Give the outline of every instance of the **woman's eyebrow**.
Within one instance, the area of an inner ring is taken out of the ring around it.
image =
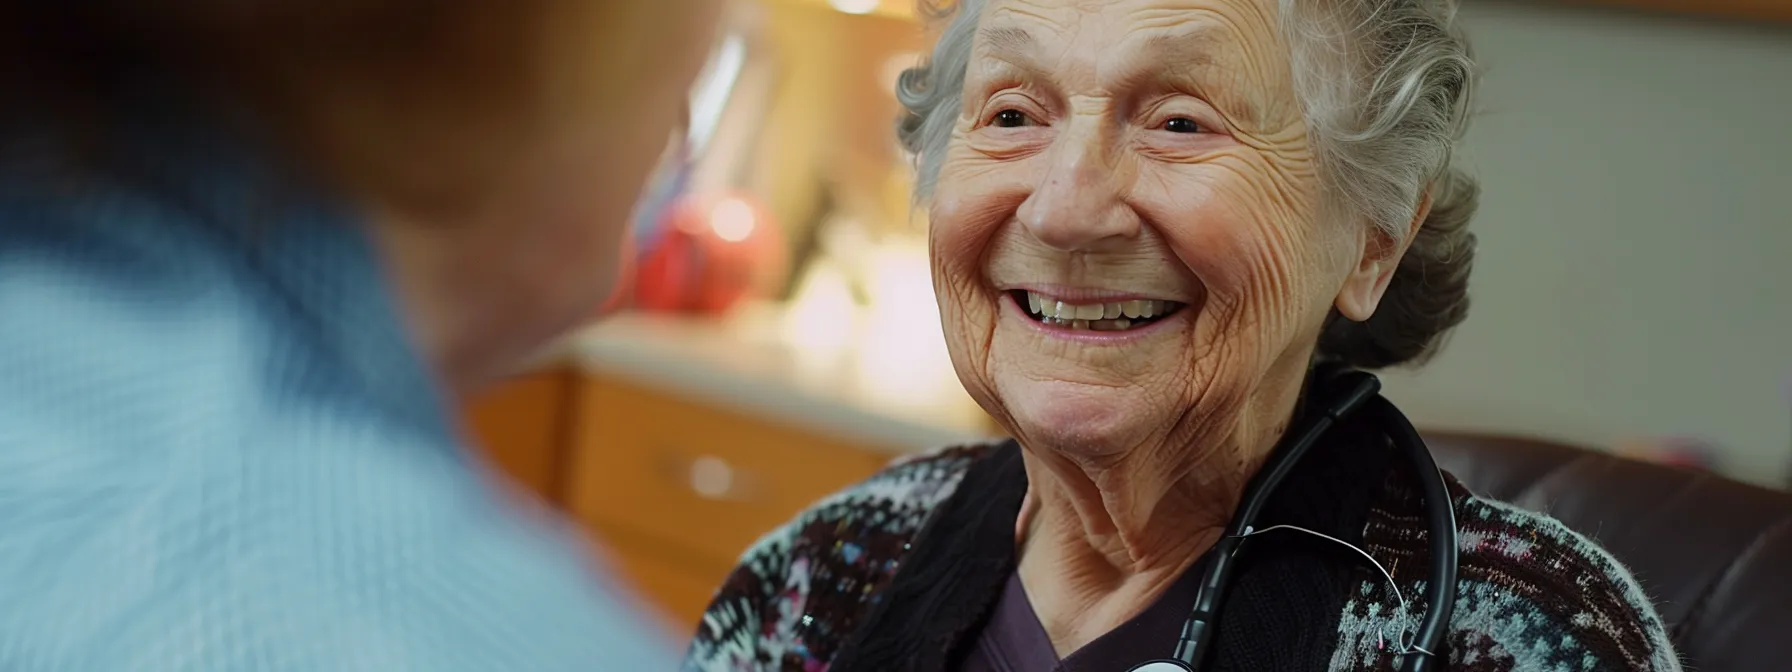
[[[979,29],[977,36],[976,58],[987,62],[997,70],[1006,71],[1014,75],[1050,80],[1052,73],[1039,62],[1037,39],[1024,28],[1012,26],[993,26]]]
[[[1192,93],[1207,99],[1209,103],[1240,119],[1257,119],[1259,110],[1253,95],[1248,91],[1233,90],[1238,79],[1229,75],[1227,66],[1237,60],[1225,58],[1231,44],[1224,30],[1210,26],[1195,30],[1170,34],[1160,33],[1144,37],[1137,47],[1125,44],[1119,47],[1136,56],[1122,61],[1133,65],[1129,72],[1118,73],[1117,80],[1136,85],[1169,82],[1178,82],[1197,90]]]
[[[1147,37],[1138,50],[1141,55],[1147,57],[1150,62],[1165,63],[1176,69],[1196,70],[1212,67],[1215,63],[1214,52],[1220,45],[1221,39],[1211,30],[1197,30],[1197,31],[1173,34],[1157,34]]]
[[[979,38],[987,47],[993,56],[1003,57],[1008,60],[1023,60],[1032,58],[1035,45],[1035,41],[1031,33],[1021,28],[1010,26],[998,26],[979,29]]]

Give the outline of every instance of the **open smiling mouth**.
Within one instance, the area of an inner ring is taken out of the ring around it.
[[[1081,304],[1071,304],[1043,294],[1022,290],[1009,291],[1011,298],[1030,316],[1043,324],[1072,330],[1121,331],[1140,328],[1173,314],[1186,305],[1182,303],[1160,300],[1135,300]]]

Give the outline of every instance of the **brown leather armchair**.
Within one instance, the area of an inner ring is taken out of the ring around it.
[[[1792,670],[1792,493],[1764,489],[1701,472],[1656,465],[1549,442],[1519,438],[1426,432],[1426,440],[1439,464],[1479,494],[1552,515],[1570,527],[1598,541],[1631,570],[1654,599],[1689,670],[1709,672]]]

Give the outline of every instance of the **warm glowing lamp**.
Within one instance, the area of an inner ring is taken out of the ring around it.
[[[859,15],[868,14],[876,10],[881,0],[830,0],[830,4],[837,10],[846,13]]]

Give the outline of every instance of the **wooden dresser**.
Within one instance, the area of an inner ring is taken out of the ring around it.
[[[712,593],[747,547],[817,499],[866,477],[903,453],[953,441],[949,423],[935,434],[906,435],[889,429],[852,432],[892,421],[885,416],[854,416],[847,390],[832,395],[826,386],[810,384],[805,392],[794,389],[799,381],[771,379],[773,370],[724,365],[716,352],[742,353],[740,348],[710,347],[696,340],[679,341],[686,332],[626,325],[585,341],[576,354],[506,383],[470,404],[465,413],[472,437],[515,482],[575,519],[600,542],[600,552],[673,622],[668,627],[676,633],[692,632]],[[849,417],[845,426],[824,427],[821,419]],[[732,397],[708,392],[732,384]]]
[[[892,458],[888,450],[855,444],[655,390],[618,377],[587,374],[570,367],[557,367],[518,379],[473,404],[467,413],[475,439],[513,479],[580,522],[600,541],[618,570],[683,630],[694,628],[712,593],[746,547],[820,497],[870,475]]]

